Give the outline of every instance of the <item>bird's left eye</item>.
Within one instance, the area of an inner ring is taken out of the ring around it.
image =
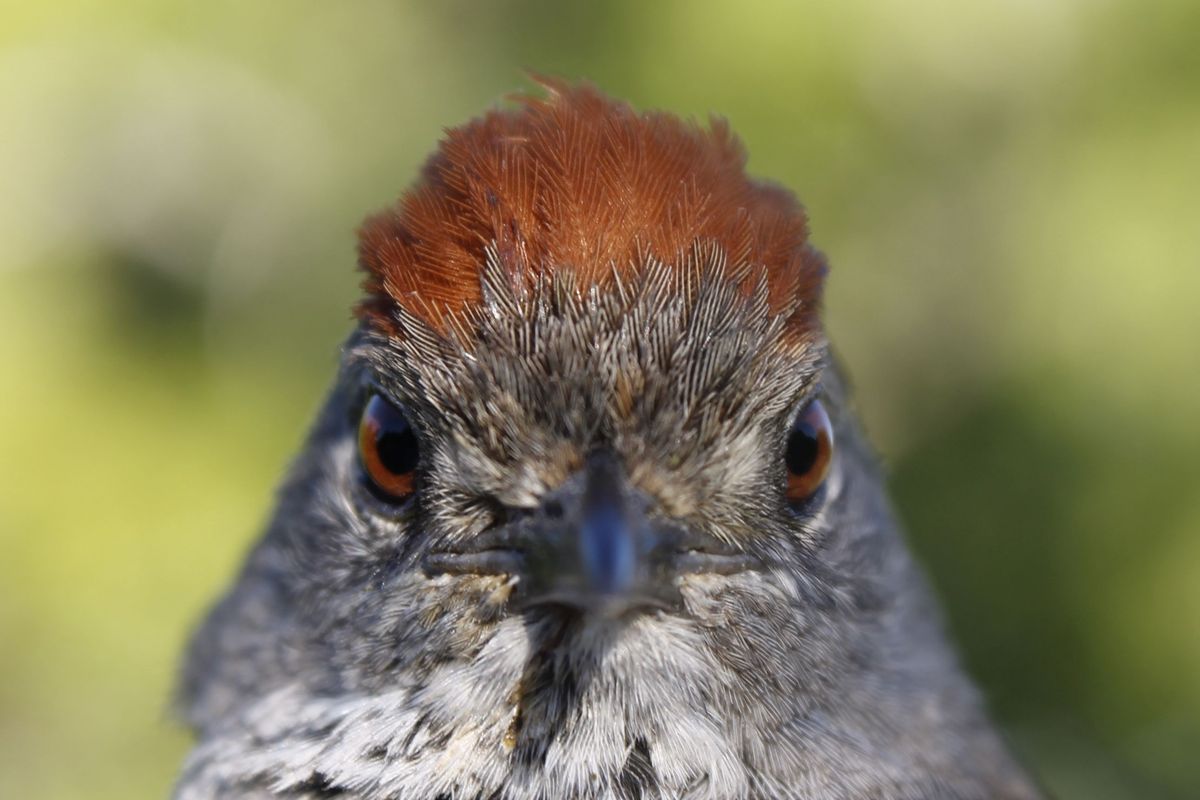
[[[400,503],[412,494],[419,453],[417,437],[409,421],[401,411],[380,394],[374,394],[368,401],[363,410],[358,431],[359,458],[364,476],[373,492],[382,499],[391,503]]]
[[[787,470],[787,499],[794,504],[803,503],[818,491],[827,476],[832,459],[833,449],[833,431],[831,422],[820,400],[814,399],[799,413],[791,427],[786,444],[785,459]]]

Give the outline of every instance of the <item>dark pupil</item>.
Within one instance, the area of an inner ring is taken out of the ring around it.
[[[819,442],[817,434],[811,424],[804,420],[798,420],[794,425],[788,439],[785,457],[787,468],[792,474],[803,475],[813,468],[819,455]]]
[[[402,414],[385,401],[378,399],[373,403],[378,426],[378,432],[376,438],[376,448],[379,459],[383,466],[393,474],[402,475],[416,470],[418,456],[418,443],[412,428]]]

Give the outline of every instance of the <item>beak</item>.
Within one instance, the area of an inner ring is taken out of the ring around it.
[[[629,487],[614,456],[604,450],[590,455],[581,474],[542,501],[541,512],[548,519],[561,512],[560,523],[533,526],[523,548],[527,559],[525,601],[556,603],[592,610],[618,612],[631,605],[666,605],[672,594],[660,579],[667,578],[659,567],[663,536],[652,528],[646,514],[648,502]]]
[[[679,579],[683,574],[707,572],[727,574],[748,568],[748,559],[711,537],[699,535],[674,522],[653,516],[654,500],[631,485],[615,455],[602,449],[589,455],[582,470],[543,498],[537,509],[519,514],[512,522],[478,536],[467,551],[433,553],[426,560],[427,571],[478,574],[508,573],[518,576],[515,600],[521,607],[553,605],[613,618],[634,609],[671,609],[680,606]]]

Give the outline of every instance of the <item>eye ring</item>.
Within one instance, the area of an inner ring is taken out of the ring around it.
[[[359,464],[364,481],[373,494],[382,501],[394,505],[402,503],[410,497],[414,490],[415,474],[419,459],[419,443],[414,428],[402,411],[377,392],[372,394],[364,405],[358,425],[357,439]]]
[[[799,505],[811,498],[820,489],[828,475],[832,460],[834,445],[833,427],[828,415],[819,399],[813,399],[800,412],[793,421],[785,443],[784,460],[787,473],[786,496],[789,503]]]

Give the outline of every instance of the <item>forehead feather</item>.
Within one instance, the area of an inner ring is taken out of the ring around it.
[[[545,98],[522,97],[513,109],[496,110],[448,132],[413,186],[395,206],[367,220],[360,230],[359,253],[366,295],[357,312],[372,328],[394,334],[401,311],[445,332],[484,301],[480,275],[491,253],[504,269],[512,289],[518,292],[559,269],[570,268],[580,285],[604,287],[655,262],[678,267],[683,282],[688,259],[698,246],[717,246],[739,270],[748,293],[765,281],[770,312],[786,317],[788,331],[800,337],[815,331],[825,262],[809,244],[805,211],[786,190],[751,180],[745,173],[745,150],[723,121],[715,118],[707,128],[662,112],[639,113],[589,86],[543,81]]]

